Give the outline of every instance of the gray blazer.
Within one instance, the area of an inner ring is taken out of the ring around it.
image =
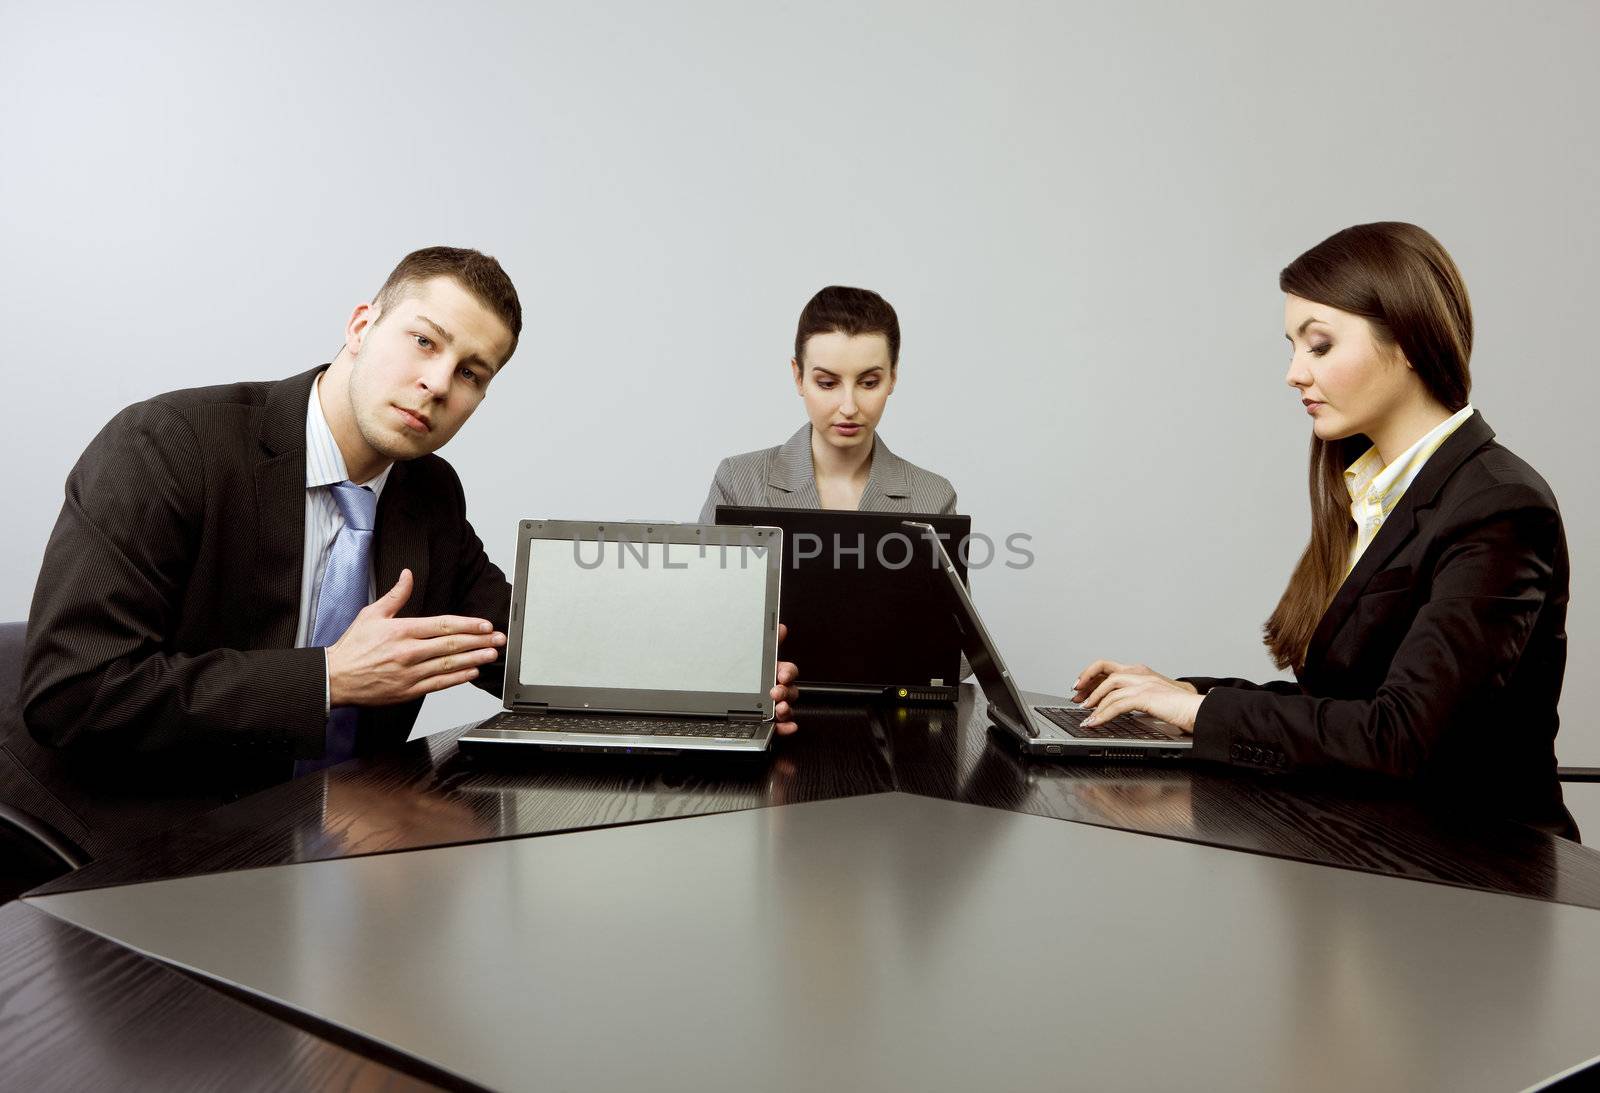
[[[820,508],[811,455],[811,425],[806,423],[783,445],[724,458],[718,465],[699,522],[713,524],[717,505],[787,508]],[[859,504],[859,511],[955,514],[956,494],[950,482],[891,453],[881,436],[876,436],[870,475]]]

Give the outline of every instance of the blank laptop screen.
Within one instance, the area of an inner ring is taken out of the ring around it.
[[[519,677],[523,685],[762,693],[772,684],[763,677],[767,546],[702,547],[684,544],[600,542],[562,538],[530,540]]]

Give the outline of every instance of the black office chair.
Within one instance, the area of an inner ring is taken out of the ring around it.
[[[11,799],[0,799],[0,903],[88,863],[89,857],[76,843],[15,799],[20,780],[27,776],[9,743],[26,732],[21,717],[18,695],[26,625],[22,623],[0,623],[0,764],[7,769],[0,772],[0,793]],[[6,776],[14,773],[17,783]]]

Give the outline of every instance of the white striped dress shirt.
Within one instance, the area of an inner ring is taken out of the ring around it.
[[[315,623],[317,598],[332,544],[345,522],[329,486],[345,481],[348,476],[345,462],[323,414],[319,397],[321,376],[311,389],[306,420],[306,488],[302,575],[296,643],[297,649],[309,646]],[[380,497],[393,464],[364,484]],[[373,579],[369,574],[368,602],[375,598]]]

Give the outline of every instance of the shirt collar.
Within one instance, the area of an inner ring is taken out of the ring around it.
[[[348,480],[348,471],[340,449],[327,423],[320,404],[319,391],[321,376],[311,386],[306,419],[306,488],[329,486]],[[390,464],[364,484],[380,497],[394,464]]]
[[[1375,445],[1370,448],[1344,471],[1346,487],[1353,502],[1377,502],[1386,508],[1408,488],[1430,456],[1463,424],[1471,417],[1474,411],[1469,403],[1417,441],[1391,463],[1385,466]]]

